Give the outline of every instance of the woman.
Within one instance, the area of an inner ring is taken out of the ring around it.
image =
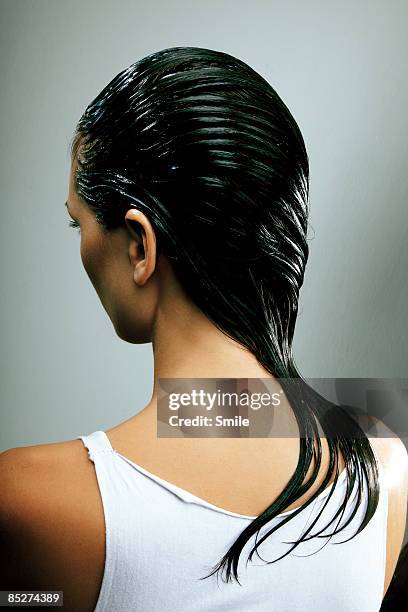
[[[272,87],[245,63],[225,53],[200,48],[174,47],[149,55],[118,74],[87,108],[75,131],[67,206],[71,225],[80,229],[81,260],[119,337],[134,344],[152,342],[154,355],[154,384],[150,402],[134,416],[105,432],[99,430],[67,442],[12,449],[0,455],[2,558],[1,589],[63,590],[65,610],[102,611],[321,610],[371,612],[379,609],[394,570],[404,536],[408,476],[407,453],[399,438],[386,436],[369,440],[359,423],[304,384],[292,357],[292,342],[307,256],[308,158],[298,124]],[[281,411],[294,417],[300,435],[242,439],[238,437],[157,437],[158,379],[172,379],[267,379],[284,389]],[[297,382],[295,391],[285,380]]]

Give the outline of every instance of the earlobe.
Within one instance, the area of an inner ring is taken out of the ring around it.
[[[135,264],[133,277],[135,282],[138,286],[142,286],[146,283],[148,279],[147,270],[146,260],[144,259]]]

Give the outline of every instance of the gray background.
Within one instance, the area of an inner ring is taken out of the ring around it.
[[[69,165],[68,145],[77,121],[87,105],[118,72],[140,58],[162,48],[179,45],[201,46],[227,52],[247,62],[272,84],[293,113],[303,133],[310,158],[311,184],[310,253],[294,344],[295,361],[305,377],[407,377],[408,366],[407,296],[408,226],[407,187],[407,83],[408,41],[405,30],[408,16],[407,2],[290,2],[237,0],[196,2],[180,1],[18,1],[2,2],[1,65],[2,200],[1,221],[1,281],[2,345],[0,449],[64,440],[112,426],[138,412],[150,398],[153,376],[152,345],[129,345],[118,338],[81,264],[77,231],[68,228],[68,216],[63,205],[67,196]]]

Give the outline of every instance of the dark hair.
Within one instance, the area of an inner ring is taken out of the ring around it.
[[[225,567],[227,581],[238,578],[238,560],[246,542],[266,524],[299,498],[313,485],[321,464],[321,442],[317,427],[319,423],[329,445],[330,465],[323,483],[309,500],[264,534],[251,550],[248,561],[265,538],[308,506],[326,487],[335,471],[334,489],[339,474],[338,461],[339,451],[345,460],[348,485],[344,500],[334,519],[342,516],[357,477],[359,484],[356,505],[348,521],[333,535],[348,526],[361,502],[362,475],[368,485],[368,505],[357,535],[373,517],[379,500],[378,467],[368,438],[343,407],[329,402],[302,380],[291,351],[298,309],[298,299],[308,255],[307,224],[309,209],[309,164],[303,137],[293,116],[271,85],[246,63],[226,53],[198,47],[172,47],[149,55],[120,72],[89,105],[77,125],[70,152],[77,158],[76,187],[78,195],[90,207],[105,232],[123,225],[125,212],[133,205],[147,216],[155,230],[160,251],[171,259],[175,274],[187,294],[218,329],[248,349],[272,376],[279,378],[294,411],[300,434],[300,453],[297,467],[286,488],[266,510],[248,525],[207,577]],[[323,530],[307,538],[315,520],[282,558],[303,541],[320,536]],[[308,482],[303,483],[313,458],[315,468]],[[285,386],[285,378],[297,381],[296,394],[292,385]]]

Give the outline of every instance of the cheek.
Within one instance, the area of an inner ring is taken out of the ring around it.
[[[81,241],[80,252],[83,265],[88,276],[104,308],[109,316],[114,319],[121,318],[123,309],[129,308],[129,291],[134,286],[128,287],[126,282],[131,283],[131,277],[123,270],[128,263],[124,255],[123,262],[118,255],[123,249],[112,241],[112,237],[108,240],[94,227],[88,228],[81,233]]]
[[[88,276],[91,282],[99,294],[102,288],[101,285],[101,281],[104,264],[104,257],[103,250],[98,240],[91,236],[89,236],[84,231],[81,235],[81,240],[80,253],[83,265]]]

